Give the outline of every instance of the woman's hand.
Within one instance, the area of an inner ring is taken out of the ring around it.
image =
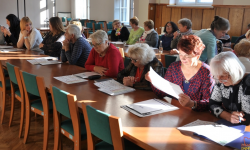
[[[94,71],[98,73],[103,76],[105,76],[105,74],[108,69],[100,66],[95,66],[94,69]]]
[[[133,87],[134,82],[136,81],[135,78],[136,77],[129,76],[128,77],[124,77],[123,79],[123,83],[125,86],[129,86]]]
[[[68,51],[69,49],[69,44],[70,44],[69,40],[65,39],[63,42],[63,46],[65,51]]]
[[[170,52],[170,54],[174,55],[175,54],[179,54],[179,51],[176,49],[172,49]]]
[[[39,46],[39,48],[42,48],[44,45],[42,42]]]
[[[11,34],[9,30],[10,29],[4,28],[3,33],[6,35],[10,36]]]
[[[182,106],[187,107],[188,107],[192,108],[194,105],[194,101],[192,101],[188,95],[183,94],[179,94],[179,102]]]
[[[27,30],[24,30],[20,32],[22,33],[24,37],[27,37],[29,33]]]
[[[239,112],[235,111],[230,114],[229,112],[229,116],[228,121],[229,121],[234,124],[237,124],[241,122],[239,121],[243,121],[247,120],[243,118],[244,114],[243,112]]]
[[[172,35],[174,35],[173,39],[176,39],[177,36],[181,34],[177,31],[173,33],[175,34]]]

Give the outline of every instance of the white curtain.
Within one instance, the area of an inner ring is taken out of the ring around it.
[[[87,0],[71,0],[71,11],[72,19],[76,19],[74,18],[81,19],[87,19]]]

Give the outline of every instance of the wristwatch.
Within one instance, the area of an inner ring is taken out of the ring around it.
[[[194,101],[194,106],[192,106],[192,109],[195,109],[197,104],[196,105],[196,101]]]
[[[29,38],[27,37],[27,36],[23,38],[25,39]]]

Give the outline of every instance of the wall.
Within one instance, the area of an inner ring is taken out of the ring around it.
[[[147,19],[148,21],[148,10],[149,0],[135,0],[134,3],[134,9],[135,7],[134,15],[138,17],[139,21],[139,26],[142,26],[143,28],[143,24]]]
[[[102,21],[102,20],[109,21],[113,21],[114,19],[114,0],[90,0],[90,18],[91,20],[95,20]]]
[[[0,25],[2,25],[8,27],[8,25],[6,23],[6,16],[11,13],[17,15],[17,1],[15,0],[7,0],[9,1],[7,1],[2,2],[1,0],[0,9]]]
[[[71,0],[56,0],[56,12],[71,12]]]
[[[213,0],[213,5],[250,5],[250,0]]]

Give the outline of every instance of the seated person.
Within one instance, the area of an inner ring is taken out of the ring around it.
[[[169,21],[171,22],[167,22],[164,28],[164,30],[165,34],[161,36],[161,38],[163,50],[169,50],[167,51],[171,50],[170,44],[171,46],[171,41],[172,41],[174,36],[173,33],[175,33],[178,29],[177,25],[173,22]]]
[[[111,41],[117,41],[121,40],[123,43],[123,41],[127,41],[130,33],[129,34],[129,29],[128,31],[127,27],[121,25],[121,22],[118,20],[114,20],[113,23],[114,30],[112,30],[111,35]]]
[[[64,34],[65,33],[63,25],[59,17],[51,17],[49,20],[49,25],[50,31],[46,36],[43,41],[39,46],[39,48],[43,50],[45,55],[48,55],[53,57],[57,57],[59,60],[60,58],[62,47],[62,43],[65,39]]]
[[[200,61],[199,58],[201,54],[205,47],[200,38],[194,35],[189,35],[187,36],[183,36],[179,42],[178,45],[180,61],[172,63],[167,70],[164,78],[169,81],[180,86],[184,94],[180,94],[178,99],[180,104],[185,107],[191,108],[196,111],[204,111],[208,110],[209,99],[213,86],[213,80],[210,73],[210,67],[206,64]],[[156,88],[152,84],[152,88],[155,94],[161,98],[169,94],[163,92]],[[155,78],[151,78],[150,72],[146,74],[146,79],[151,82],[155,82]]]
[[[184,18],[182,20],[181,18],[178,22],[178,26],[179,30],[174,32],[173,36],[174,35],[172,42],[171,40],[171,49],[176,49],[177,47],[177,45],[179,41],[183,35],[189,35],[193,34],[192,31],[192,23],[190,19]],[[175,50],[171,50],[170,54],[171,53],[172,54],[176,54],[179,53]]]
[[[245,38],[246,38],[246,34],[244,34],[239,37],[238,38],[235,42],[234,47],[237,43],[241,42],[239,41]],[[248,24],[247,33],[250,29],[250,24]]]
[[[73,24],[68,25],[68,26],[64,35],[65,36],[65,40],[63,42],[63,48],[61,54],[62,62],[64,62],[68,61],[70,65],[75,65],[83,67],[86,67],[86,62],[88,58],[91,48],[90,44],[82,37],[79,27]]]
[[[89,36],[92,42],[93,47],[90,53],[86,63],[85,68],[90,71],[94,71],[98,73],[103,76],[107,76],[109,77],[116,78],[118,73],[119,72],[124,69],[124,63],[120,53],[118,49],[112,44],[108,42],[108,36],[106,32],[102,30],[99,30]]]
[[[154,22],[151,20],[147,20],[149,21],[145,21],[144,24],[144,30],[145,30],[141,38],[140,38],[142,43],[146,43],[150,46],[156,48],[158,47],[158,41],[159,37],[157,32],[154,29]]]
[[[224,18],[217,16],[216,17],[215,15],[214,20],[211,24],[211,30],[209,30],[203,29],[195,33],[195,35],[199,36],[205,45],[205,48],[200,58],[200,60],[204,62],[209,63],[212,58],[217,54],[218,54],[217,47],[217,39],[219,39],[224,36],[228,32],[230,28],[230,24],[228,20]]]
[[[86,37],[83,32],[82,25],[80,21],[70,21],[70,24],[73,24],[78,26],[81,32],[82,37],[85,39],[86,39]]]
[[[144,28],[140,27],[139,24],[139,20],[136,16],[130,19],[130,25],[132,28],[132,30],[130,32],[129,39],[127,40],[127,44],[130,45],[132,45],[136,43],[142,35],[144,31]]]
[[[238,57],[238,58],[243,65],[245,66],[247,74],[248,73],[250,73],[250,59],[249,61],[250,57],[250,41],[246,39],[242,39],[238,44],[236,44],[234,48],[235,48],[235,52]]]
[[[118,73],[117,80],[118,81],[126,86],[130,86],[136,88],[136,89],[151,90],[151,86],[149,82],[145,79],[145,75],[150,69],[150,67],[161,76],[163,77],[164,75],[164,71],[162,63],[155,57],[155,53],[153,49],[146,44],[142,44],[138,43],[128,48],[130,49],[128,51],[128,55],[131,59],[130,63],[125,69]]]
[[[13,14],[8,14],[10,15],[6,16],[6,21],[9,27],[9,29],[3,26],[1,26],[1,30],[4,34],[5,40],[7,44],[8,44],[12,43],[15,47],[17,44],[20,32],[20,20]]]
[[[231,50],[231,42],[230,35],[229,35],[226,33],[225,35],[218,39],[223,42],[222,43],[223,45],[222,44],[223,48],[230,48]]]
[[[5,43],[4,32],[3,34],[2,30],[0,30],[0,44],[5,44]],[[0,27],[1,29],[1,24]]]
[[[222,52],[213,58],[210,63],[211,72],[216,82],[210,97],[209,104],[210,112],[216,116],[226,120],[234,124],[239,124],[250,125],[250,105],[249,101],[250,93],[250,75],[245,73],[245,68],[243,64],[239,60],[236,55],[231,52]]]
[[[30,19],[27,17],[23,17],[20,22],[20,25],[21,31],[19,35],[19,38],[17,43],[17,47],[19,48],[23,48],[24,44],[28,50],[40,50],[39,47],[40,43],[43,41],[42,37],[40,33],[37,29],[32,27],[32,23]]]

